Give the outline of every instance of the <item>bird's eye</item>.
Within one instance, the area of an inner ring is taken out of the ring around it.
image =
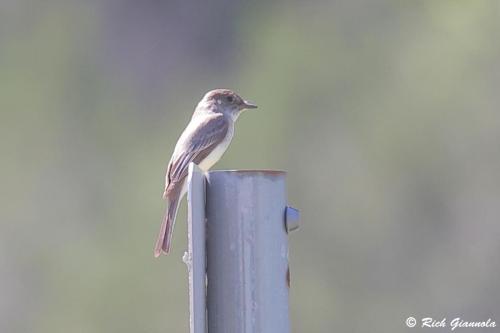
[[[232,103],[234,100],[233,96],[227,96],[226,100],[230,103]]]

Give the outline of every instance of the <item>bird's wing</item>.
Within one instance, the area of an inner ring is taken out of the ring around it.
[[[167,171],[167,182],[164,196],[167,196],[173,186],[183,180],[187,176],[189,163],[193,162],[198,164],[213,151],[213,149],[225,139],[229,128],[229,121],[221,114],[213,114],[215,115],[205,117],[192,129],[188,126],[185,131],[189,131],[182,135],[179,144],[183,145],[178,154],[174,154],[169,164]]]

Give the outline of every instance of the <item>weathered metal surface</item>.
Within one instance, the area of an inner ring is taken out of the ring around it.
[[[212,173],[223,172],[229,172],[243,174],[247,173],[250,174],[262,174],[272,176],[286,175],[286,171],[278,170],[258,169],[239,169],[237,170],[218,170],[212,171]]]
[[[202,171],[195,164],[191,163],[189,167],[188,184],[188,192],[187,196],[188,202],[188,250],[183,259],[188,268],[189,274],[189,296],[190,318],[190,333],[206,333],[206,275],[205,218],[205,177]]]
[[[285,225],[286,201],[285,172],[253,170],[236,171],[217,171],[208,173],[206,187],[207,247],[207,293],[208,333],[290,333],[289,319],[288,296],[289,273],[288,266],[288,239]]]

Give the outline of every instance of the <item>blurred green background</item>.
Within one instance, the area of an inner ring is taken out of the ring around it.
[[[161,199],[166,166],[176,141],[199,99],[211,88],[229,87],[260,106],[259,111],[241,116],[233,144],[216,168],[267,168],[288,170],[289,202],[302,210],[302,229],[291,235],[291,313],[293,332],[400,332],[408,330],[403,322],[409,316],[475,320],[500,319],[500,3],[496,1],[259,1],[251,2],[223,0],[204,2],[145,0],[33,1],[1,0],[0,5],[0,220],[0,332],[188,332],[187,272],[181,257],[186,247],[185,203],[178,217],[172,255],[156,261],[151,254],[165,204]]]

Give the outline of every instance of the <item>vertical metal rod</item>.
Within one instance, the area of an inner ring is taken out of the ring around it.
[[[183,259],[188,268],[189,274],[189,296],[190,318],[190,333],[206,333],[206,262],[205,241],[206,237],[205,232],[205,177],[203,173],[195,164],[191,163],[189,167],[188,184],[188,250]]]
[[[288,240],[285,219],[286,202],[285,173],[276,171],[214,171],[208,173],[206,187],[207,247],[207,287],[208,333],[289,333],[288,282]]]

